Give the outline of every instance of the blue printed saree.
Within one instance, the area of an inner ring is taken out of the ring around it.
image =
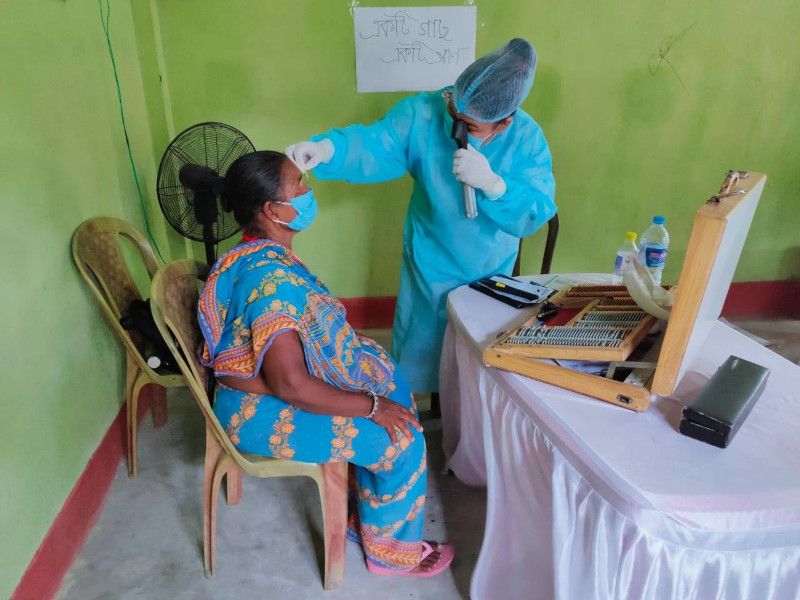
[[[258,374],[265,353],[279,333],[295,330],[302,341],[308,372],[337,388],[355,392],[369,390],[416,411],[410,388],[391,357],[375,342],[356,333],[346,321],[344,307],[289,249],[269,240],[257,240],[239,244],[219,259],[209,276],[199,302],[198,317],[205,340],[200,359],[219,376],[233,376],[248,379]],[[274,396],[245,393],[218,384],[213,412],[237,448],[250,453],[309,462],[346,461],[355,465],[357,515],[352,515],[349,536],[361,542],[369,560],[381,566],[404,570],[416,566],[420,557],[426,487],[426,458],[424,436],[415,432],[412,440],[398,434],[398,444],[392,445],[385,429],[365,418],[314,414],[299,409]]]

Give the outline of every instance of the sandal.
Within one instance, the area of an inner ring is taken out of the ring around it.
[[[422,540],[423,550],[420,560],[420,564],[426,558],[435,551],[439,551],[440,555],[438,560],[433,568],[427,571],[419,571],[419,566],[413,567],[409,569],[394,569],[377,565],[368,558],[366,559],[367,568],[371,573],[381,575],[400,575],[416,577],[432,577],[441,573],[449,567],[454,558],[454,546],[450,544],[431,543]]]

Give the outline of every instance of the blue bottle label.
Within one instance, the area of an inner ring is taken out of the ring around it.
[[[654,244],[652,245],[648,244],[645,248],[645,260],[647,268],[663,268],[665,265],[667,253],[667,248],[659,244]]]
[[[617,275],[621,275],[622,273],[622,268],[623,260],[624,256],[621,254],[617,254],[615,262],[614,270],[614,274]]]

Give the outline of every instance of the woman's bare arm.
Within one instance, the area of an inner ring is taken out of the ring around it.
[[[312,413],[350,417],[363,417],[369,415],[373,406],[373,399],[366,394],[341,390],[308,373],[302,343],[296,331],[287,331],[276,336],[264,357],[261,372],[272,394],[297,407]],[[392,443],[397,443],[396,429],[400,430],[408,439],[412,439],[411,427],[421,432],[422,428],[412,411],[386,398],[380,397],[377,412],[373,417],[373,421],[387,430]]]

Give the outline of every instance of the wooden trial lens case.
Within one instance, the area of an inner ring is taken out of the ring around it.
[[[653,394],[669,396],[702,346],[712,325],[719,317],[766,180],[765,174],[730,170],[720,191],[709,199],[696,213],[669,321],[650,353],[657,356],[655,370],[642,386],[559,366],[548,359],[590,360],[615,362],[627,360],[657,320],[634,306],[623,286],[572,286],[561,291],[550,301],[565,307],[578,305],[581,309],[568,323],[553,326],[547,335],[533,340],[535,318],[502,334],[484,350],[483,359],[486,365],[526,376],[639,412],[647,410]],[[542,343],[551,335],[560,336],[557,343]],[[615,318],[613,312],[628,314],[625,318]],[[600,342],[592,346],[591,334]],[[582,329],[583,333],[569,330]]]

